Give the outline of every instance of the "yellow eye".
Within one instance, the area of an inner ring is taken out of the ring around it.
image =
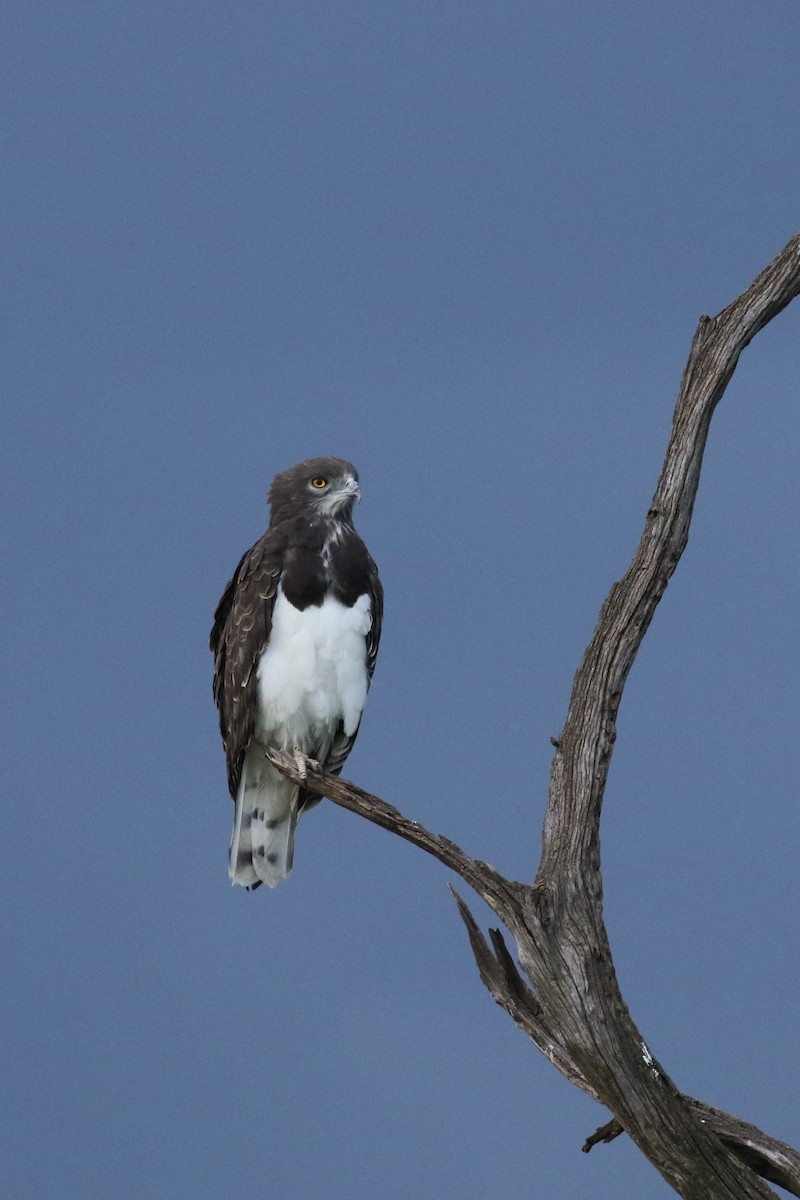
[[[311,486],[318,490],[322,489],[327,486],[327,481],[325,478],[319,477],[311,480]]]

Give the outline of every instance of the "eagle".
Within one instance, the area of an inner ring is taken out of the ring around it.
[[[236,807],[229,856],[231,882],[253,889],[264,883],[274,888],[292,869],[295,829],[299,816],[320,800],[281,774],[266,757],[267,748],[292,753],[304,771],[307,758],[329,773],[339,774],[354,743],[376,662],[382,622],[383,591],[374,562],[353,524],[353,508],[361,494],[358,474],[352,463],[337,457],[316,457],[300,462],[276,476],[269,491],[270,521],[267,531],[241,558],[216,609],[209,643],[214,659],[213,690],[227,762],[228,786]]]

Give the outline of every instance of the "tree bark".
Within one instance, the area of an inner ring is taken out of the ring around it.
[[[622,580],[613,585],[575,677],[566,723],[555,745],[539,867],[532,885],[509,880],[443,837],[431,833],[383,801],[340,779],[310,772],[305,786],[412,842],[458,873],[491,907],[516,942],[519,961],[529,980],[523,980],[499,930],[492,930],[490,947],[460,896],[456,899],[484,985],[563,1075],[611,1111],[614,1119],[586,1141],[584,1150],[626,1132],[679,1195],[689,1200],[747,1200],[774,1195],[765,1179],[800,1197],[800,1153],[747,1123],[681,1093],[648,1048],[621,996],[603,918],[598,824],[616,732],[616,718],[626,679],[656,608],[686,546],[709,424],[744,348],[755,335],[800,293],[800,238],[798,234],[737,300],[713,318],[700,319],[683,376],[664,464],[631,565]],[[288,777],[299,779],[295,761],[277,752],[269,756]]]

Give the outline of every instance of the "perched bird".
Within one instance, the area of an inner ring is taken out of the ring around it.
[[[353,525],[353,507],[361,495],[355,467],[341,458],[323,457],[303,461],[276,476],[270,490],[271,519],[268,530],[241,559],[217,606],[209,644],[214,657],[214,693],[227,760],[229,790],[236,806],[229,856],[231,882],[255,889],[262,882],[274,887],[288,876],[292,866],[295,830],[300,813],[314,806],[320,799],[282,776],[265,757],[265,748],[287,750],[303,764],[307,756],[329,773],[339,773],[355,741],[376,660],[381,629],[383,593],[376,566]]]

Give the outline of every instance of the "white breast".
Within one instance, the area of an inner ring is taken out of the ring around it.
[[[367,694],[366,640],[371,624],[371,607],[369,595],[362,595],[350,609],[329,595],[320,606],[310,606],[301,611],[294,607],[279,589],[273,612],[270,639],[257,667],[259,706],[256,734],[269,744],[287,747],[298,746],[313,758],[326,752],[338,723],[342,720],[346,734],[355,733]]]

